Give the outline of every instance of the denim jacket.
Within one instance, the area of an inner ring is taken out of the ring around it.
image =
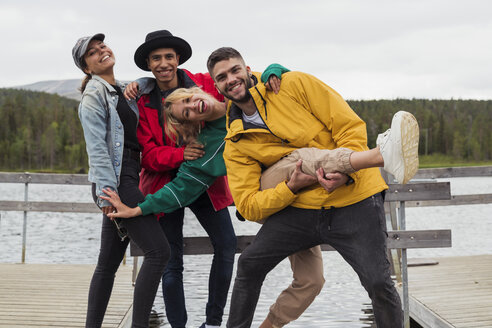
[[[124,144],[124,128],[116,109],[118,102],[118,96],[116,90],[107,82],[99,76],[94,75],[85,88],[78,110],[79,118],[83,128],[86,145],[89,161],[89,167],[88,180],[96,184],[97,206],[102,207],[112,205],[107,201],[102,199],[98,196],[103,195],[102,188],[109,188],[116,191],[119,185]],[[139,114],[136,102],[133,100],[128,103],[130,107],[135,113],[138,121]],[[117,80],[117,84],[123,91],[126,86]]]

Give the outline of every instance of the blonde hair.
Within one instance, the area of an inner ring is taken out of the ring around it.
[[[191,88],[179,88],[174,91],[163,100],[163,109],[165,114],[166,120],[164,127],[165,129],[165,133],[171,138],[178,140],[180,136],[186,144],[196,141],[201,129],[202,122],[195,122],[177,119],[172,113],[172,105],[178,102],[191,98],[194,94],[201,93],[205,93],[200,87],[193,87]]]

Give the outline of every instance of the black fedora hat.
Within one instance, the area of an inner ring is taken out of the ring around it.
[[[191,46],[184,40],[178,37],[173,36],[168,30],[159,30],[147,34],[144,43],[137,48],[134,56],[134,60],[137,66],[143,70],[150,71],[147,64],[147,59],[150,52],[156,49],[163,48],[174,48],[180,57],[179,64],[180,65],[187,61],[191,57],[192,51]]]

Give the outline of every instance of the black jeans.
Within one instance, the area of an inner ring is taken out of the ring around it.
[[[300,250],[312,247],[319,244],[331,244],[352,267],[358,275],[371,300],[378,328],[396,328],[403,327],[403,316],[400,300],[390,276],[390,265],[386,255],[386,240],[387,236],[382,196],[377,194],[355,204],[341,208],[314,210],[289,207],[271,216],[261,228],[252,244],[247,247],[239,258],[237,273],[232,293],[231,305],[227,327],[232,328],[250,327],[263,282],[267,273],[286,257]]]
[[[214,253],[210,270],[208,289],[208,300],[206,306],[206,324],[220,326],[227,299],[234,264],[237,241],[229,213],[228,207],[216,212],[206,191],[197,200],[188,206],[194,214],[207,233],[214,248]],[[187,316],[183,283],[183,229],[184,207],[171,213],[166,213],[159,222],[168,239],[171,249],[171,257],[162,278],[162,286],[167,318],[172,328],[186,328]]]
[[[133,304],[133,316],[132,327],[149,327],[149,317],[158,287],[167,262],[170,256],[170,250],[168,242],[155,216],[149,215],[126,219],[122,219],[119,224],[126,229],[129,236],[144,252],[144,259],[135,284]],[[128,238],[122,241],[117,232],[116,225],[107,216],[103,215],[100,252],[96,268],[91,281],[88,300],[88,306],[86,322],[86,327],[101,327],[105,312],[109,301],[113,286],[115,274],[122,260],[129,242]],[[118,192],[122,202],[131,207],[135,207],[139,202],[143,201],[144,197],[138,188],[140,165],[138,161],[124,157],[123,162]]]

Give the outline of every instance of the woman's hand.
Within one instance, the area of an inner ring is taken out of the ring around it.
[[[115,211],[115,208],[112,206],[105,206],[101,208],[102,212],[104,213],[102,214],[109,215],[107,214],[111,213]]]
[[[142,211],[139,207],[131,208],[122,203],[120,198],[118,194],[110,189],[108,188],[102,190],[108,196],[101,196],[99,197],[108,201],[113,205],[116,210],[117,211],[105,214],[110,218],[129,218],[138,216],[142,215]]]

